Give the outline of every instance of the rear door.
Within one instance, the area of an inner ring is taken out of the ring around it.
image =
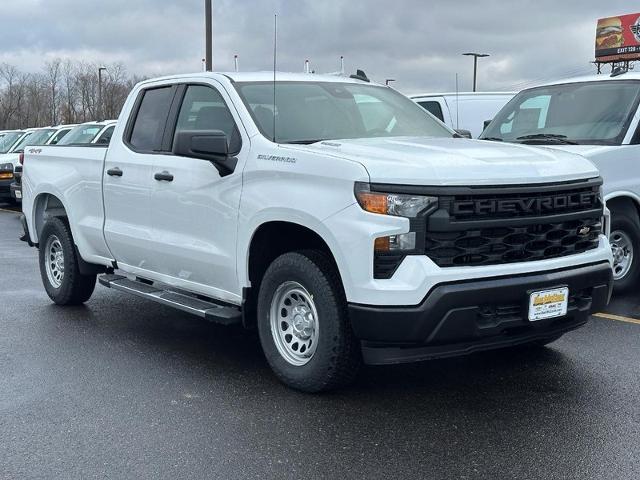
[[[163,136],[169,113],[177,89],[175,85],[150,87],[139,92],[121,140],[112,142],[106,158],[104,171],[105,239],[113,256],[121,269],[144,276],[149,267],[150,245],[152,241],[151,206],[151,190],[154,185],[153,173],[153,163],[156,157],[168,154],[163,145]]]
[[[210,161],[173,155],[155,155],[153,163],[153,173],[158,176],[153,185],[151,194],[153,258],[151,262],[152,268],[168,283],[207,295],[233,302],[238,301],[241,293],[238,289],[235,258],[242,169],[250,141],[238,127],[240,123],[236,112],[228,107],[232,104],[223,88],[208,84],[186,84],[178,94],[181,100],[176,107],[175,131],[171,131],[171,144],[178,130],[222,130],[227,136],[230,153],[238,158],[238,163],[233,173],[223,177]]]

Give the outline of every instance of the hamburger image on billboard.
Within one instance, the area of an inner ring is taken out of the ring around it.
[[[598,20],[596,31],[595,48],[595,55],[598,60],[602,62],[609,62],[640,59],[640,13],[603,18]]]
[[[622,47],[624,44],[622,21],[619,17],[611,17],[599,20],[596,33],[596,50]]]

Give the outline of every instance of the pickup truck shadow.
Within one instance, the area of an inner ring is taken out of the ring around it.
[[[97,287],[96,293],[87,306],[61,309],[51,305],[51,310],[60,321],[85,325],[87,320],[100,330],[99,336],[107,335],[109,345],[117,345],[120,355],[141,351],[157,356],[167,355],[184,366],[195,364],[222,381],[234,383],[237,374],[251,377],[253,386],[260,389],[280,389],[294,396],[301,395],[278,384],[262,354],[257,332],[245,330],[238,326],[226,327],[210,323],[181,312],[133,297],[126,296]],[[489,396],[508,396],[529,395],[532,391],[552,395],[562,391],[558,387],[577,389],[566,394],[578,395],[584,372],[556,346],[568,341],[565,337],[547,347],[521,347],[474,354],[462,357],[391,366],[364,366],[354,385],[341,391],[320,396],[326,398],[365,395],[370,401],[377,397],[395,398],[423,396],[427,399],[458,397],[480,391]],[[126,352],[129,346],[133,352]]]

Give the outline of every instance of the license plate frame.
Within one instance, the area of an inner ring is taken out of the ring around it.
[[[528,321],[533,322],[561,317],[567,314],[569,298],[569,290],[568,286],[559,286],[541,290],[529,291],[528,314]]]

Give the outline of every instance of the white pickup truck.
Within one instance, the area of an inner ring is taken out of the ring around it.
[[[598,75],[558,81],[522,91],[502,109],[480,137],[484,139],[537,145],[579,154],[593,162],[598,168],[604,181],[603,189],[606,202],[612,216],[610,240],[614,257],[614,285],[616,291],[637,290],[640,280],[640,74],[619,72],[609,75]]]
[[[601,180],[594,166],[578,155],[529,147],[461,139],[417,105],[390,88],[370,83],[361,73],[354,78],[279,73],[275,83],[271,73],[200,73],[144,81],[135,87],[124,106],[109,147],[58,146],[26,148],[24,165],[23,239],[39,249],[41,274],[45,289],[55,304],[82,304],[91,297],[98,274],[101,284],[223,323],[257,327],[266,359],[282,382],[300,390],[320,392],[352,381],[361,363],[376,364],[409,362],[522,344],[545,344],[586,323],[590,312],[607,304],[610,295],[612,255],[606,237],[607,217],[601,196]]]

